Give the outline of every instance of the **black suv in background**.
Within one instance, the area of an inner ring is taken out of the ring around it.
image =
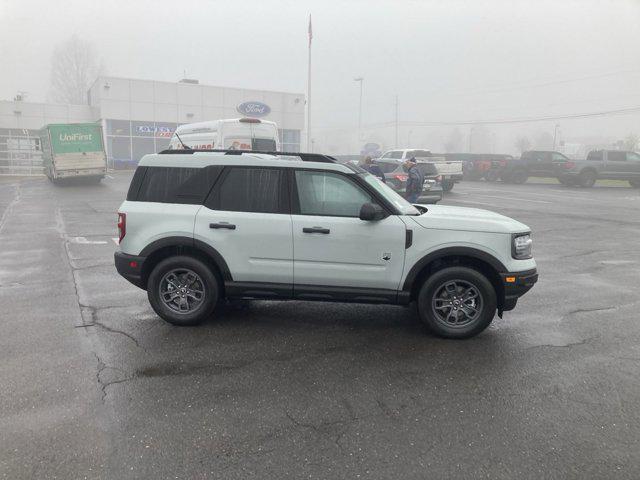
[[[554,151],[548,151],[532,150],[523,152],[520,158],[507,161],[506,164],[498,173],[502,180],[509,183],[521,184],[526,182],[529,176],[550,177],[557,177],[558,168],[571,160],[562,153]]]

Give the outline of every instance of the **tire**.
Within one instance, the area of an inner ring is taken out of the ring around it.
[[[578,184],[582,187],[589,188],[593,187],[597,179],[597,173],[591,170],[587,170],[580,173],[578,180]]]
[[[522,169],[515,169],[509,176],[509,181],[510,183],[519,184],[523,184],[527,181],[528,177],[528,174],[526,170]]]
[[[498,171],[493,169],[488,171],[485,175],[485,177],[486,181],[491,182],[495,182],[499,180],[500,175]]]
[[[629,180],[631,187],[636,188],[640,188],[640,180]]]
[[[441,185],[444,193],[445,192],[450,192],[454,187],[454,181],[452,180],[443,180],[441,183]]]
[[[218,302],[220,294],[220,284],[216,276],[206,264],[193,257],[180,255],[167,258],[156,265],[149,277],[147,284],[147,291],[149,302],[156,313],[164,320],[174,325],[181,326],[187,326],[200,324],[211,316]]]
[[[497,305],[496,293],[491,283],[483,274],[472,268],[456,266],[445,268],[436,272],[426,279],[421,288],[418,297],[418,307],[419,317],[431,332],[443,338],[458,339],[470,338],[480,333],[488,327],[495,316]],[[460,301],[460,295],[465,295],[463,288],[476,295],[472,302],[465,301],[467,308],[453,306],[453,302]],[[472,313],[472,304],[477,308],[477,313]],[[454,287],[455,297],[450,291]],[[452,306],[447,305],[451,297]]]

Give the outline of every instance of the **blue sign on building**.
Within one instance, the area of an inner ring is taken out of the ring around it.
[[[263,117],[267,115],[271,112],[271,108],[264,103],[256,101],[248,101],[240,104],[236,107],[237,111],[242,114],[251,117]]]

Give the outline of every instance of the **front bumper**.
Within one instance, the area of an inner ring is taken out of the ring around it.
[[[120,275],[133,284],[143,289],[146,289],[142,272],[143,265],[146,257],[137,256],[126,254],[117,250],[114,254],[114,261],[116,269]]]
[[[533,269],[525,271],[510,273],[503,273],[500,275],[504,289],[504,299],[503,306],[501,310],[506,311],[512,310],[516,305],[518,299],[526,293],[534,286],[538,279],[537,269]]]

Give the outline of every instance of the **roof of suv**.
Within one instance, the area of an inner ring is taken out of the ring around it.
[[[338,163],[331,157],[319,154],[312,154],[281,152],[266,153],[260,152],[228,151],[213,151],[199,150],[189,151],[172,150],[154,154],[145,155],[139,162],[139,166],[176,167],[201,168],[212,165],[268,166],[273,167],[319,169],[346,173],[356,173],[361,171],[354,166]]]

